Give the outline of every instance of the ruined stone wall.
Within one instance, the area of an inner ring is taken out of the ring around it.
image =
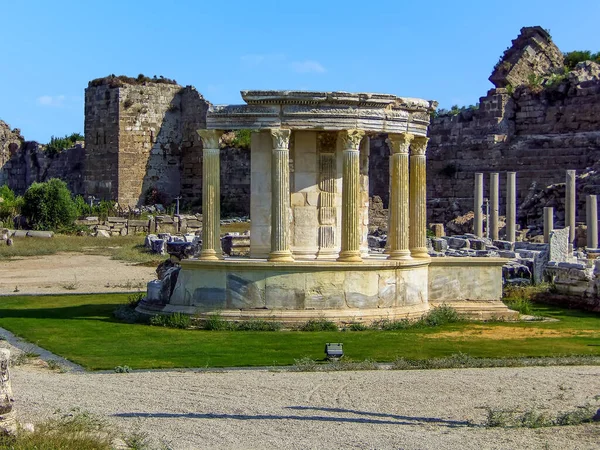
[[[498,88],[482,99],[479,110],[433,120],[430,129],[430,141],[428,149],[428,212],[430,222],[445,222],[457,215],[473,209],[474,172],[501,172],[501,215],[504,209],[506,171],[517,171],[517,190],[519,203],[550,184],[564,182],[566,169],[573,169],[580,172],[595,165],[600,158],[600,80],[590,83],[576,83],[561,89],[545,89],[535,92],[527,88],[519,89],[511,97]],[[482,114],[497,114],[498,124],[494,125],[491,117],[488,124],[482,121]],[[488,186],[489,177],[485,176],[484,196],[489,197]],[[523,212],[519,210],[519,219],[524,225],[527,220]],[[583,220],[585,216],[581,213],[578,220]]]
[[[92,195],[99,199],[108,200],[116,199],[118,195],[118,162],[119,128],[119,89],[107,85],[89,86],[85,91],[85,122],[84,129],[86,144],[86,158],[84,172],[85,191],[87,195]]]
[[[123,205],[137,206],[144,201],[145,194],[154,188],[170,201],[180,193],[181,177],[181,155],[182,133],[180,86],[168,84],[149,84],[147,85],[128,85],[118,88],[119,92],[118,191],[118,202]]]
[[[0,120],[0,185],[7,184],[16,194],[23,194],[30,185],[35,182],[43,182],[53,178],[59,178],[65,181],[72,192],[76,194],[83,194],[84,190],[83,177],[83,171],[85,156],[85,151],[81,144],[73,148],[64,150],[60,153],[52,154],[47,153],[44,146],[32,141],[24,141],[18,129],[13,130],[4,122]]]
[[[198,129],[204,129],[206,126],[206,115],[210,105],[194,87],[188,86],[181,91],[182,127],[182,159],[181,194],[183,198],[183,202],[194,207],[200,207],[202,194],[202,142],[197,132]]]

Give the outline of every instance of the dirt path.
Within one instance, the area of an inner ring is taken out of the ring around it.
[[[262,370],[235,370],[221,373],[159,372],[120,374],[61,374],[26,366],[14,368],[12,379],[16,410],[20,421],[36,422],[51,416],[58,409],[66,411],[76,407],[107,418],[124,430],[147,432],[157,449],[162,442],[172,449],[212,448],[252,449],[361,448],[444,449],[595,449],[600,442],[600,424],[531,429],[484,428],[487,407],[505,409],[535,409],[553,414],[595,401],[593,397],[600,394],[600,367],[513,368],[412,371],[390,371],[311,373],[279,373]]]
[[[43,294],[58,293],[115,292],[134,291],[138,289],[145,290],[147,282],[156,278],[155,269],[151,267],[137,266],[122,261],[112,260],[109,256],[89,255],[78,253],[62,253],[56,255],[33,257],[0,262],[0,295],[13,294]]]

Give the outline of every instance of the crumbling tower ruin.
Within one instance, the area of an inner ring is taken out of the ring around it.
[[[202,147],[195,130],[204,127],[206,114],[209,105],[193,87],[182,87],[167,79],[151,79],[141,76],[136,79],[110,76],[90,82],[85,92],[85,134],[87,159],[84,177],[86,193],[100,199],[117,201],[120,205],[134,207],[144,203],[146,195],[153,190],[169,201],[182,194],[188,197],[198,196],[193,187],[200,184],[191,179],[199,174],[194,166]]]

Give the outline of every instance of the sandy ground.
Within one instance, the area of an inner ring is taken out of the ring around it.
[[[147,432],[156,446],[165,444],[174,449],[211,448],[251,449],[361,448],[446,449],[600,449],[600,424],[533,429],[503,429],[482,427],[486,417],[486,407],[508,409],[536,409],[553,413],[596,402],[593,397],[600,394],[600,367],[586,367],[473,369],[424,371],[397,371],[387,370],[359,372],[303,373],[275,372],[264,370],[233,370],[219,373],[203,372],[150,372],[123,374],[61,374],[26,366],[13,368],[12,383],[17,414],[21,421],[35,422],[51,416],[58,408],[64,411],[76,407],[108,418],[123,430]]]
[[[49,256],[31,257],[15,260],[0,262],[0,295],[11,294],[40,294],[61,293],[114,292],[134,291],[140,289],[145,291],[147,282],[156,278],[155,269],[151,267],[137,266],[121,261],[112,260],[106,256],[81,254],[77,253],[65,253]]]
[[[486,417],[486,407],[529,410],[533,408],[551,413],[568,410],[587,403],[599,403],[594,397],[600,395],[600,367],[585,367],[478,369],[424,371],[388,371],[313,373],[274,372],[265,370],[234,370],[222,372],[145,372],[125,374],[57,373],[31,365],[13,367],[12,379],[17,417],[22,422],[38,422],[52,416],[58,408],[64,412],[76,407],[110,419],[120,430],[147,432],[157,449],[163,443],[174,449],[217,448],[245,449],[364,448],[442,449],[600,449],[600,424],[536,429],[494,429],[482,427]],[[23,293],[99,292],[129,290],[154,278],[153,268],[133,266],[101,256],[65,254],[0,263],[0,294],[14,293],[15,285]]]

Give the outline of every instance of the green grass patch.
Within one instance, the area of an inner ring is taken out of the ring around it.
[[[0,325],[21,337],[91,370],[112,370],[118,366],[128,366],[133,369],[158,368],[294,365],[297,359],[323,360],[325,342],[344,342],[345,357],[355,361],[395,362],[403,359],[408,361],[450,357],[461,353],[472,358],[533,358],[571,355],[600,356],[600,314],[559,308],[554,306],[533,305],[533,314],[556,318],[559,322],[531,322],[503,323],[459,322],[430,327],[413,327],[389,331],[368,329],[360,332],[326,331],[278,331],[276,335],[259,331],[212,331],[193,329],[182,329],[124,323],[112,317],[115,308],[131,300],[128,294],[99,294],[95,295],[31,296],[0,297]],[[254,329],[263,327],[257,323]]]

